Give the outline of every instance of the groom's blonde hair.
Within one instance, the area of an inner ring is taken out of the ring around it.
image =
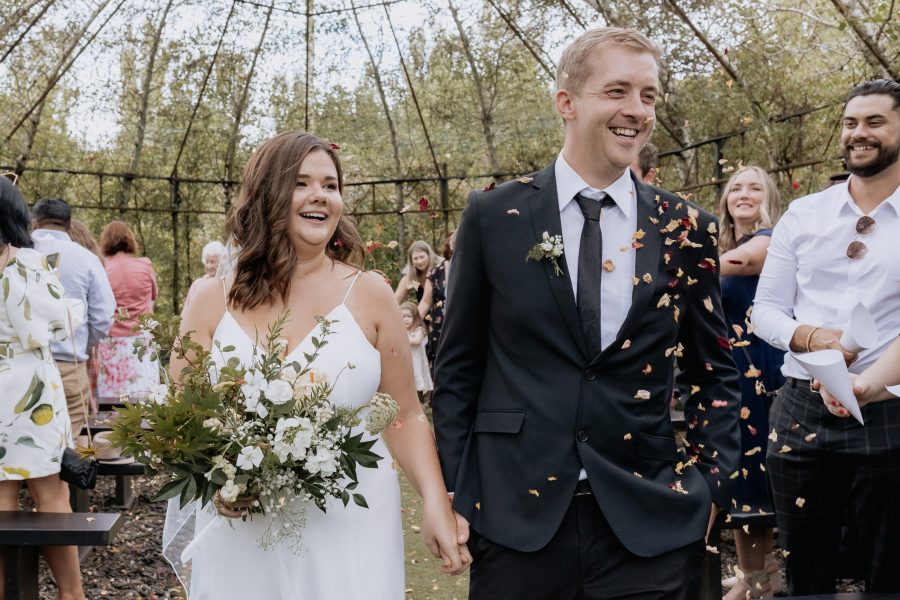
[[[585,82],[591,76],[591,66],[589,59],[595,50],[612,46],[621,46],[640,52],[650,53],[658,65],[660,58],[660,51],[657,45],[641,32],[630,28],[604,27],[586,31],[574,40],[563,52],[557,68],[555,83],[556,90],[564,89],[576,95],[579,94]]]

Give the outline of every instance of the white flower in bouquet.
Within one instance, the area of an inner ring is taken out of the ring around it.
[[[365,428],[371,434],[376,435],[385,430],[396,420],[399,411],[399,407],[396,402],[390,395],[382,393],[376,393],[370,403],[370,408],[365,420]]]
[[[153,385],[151,385],[146,397],[147,401],[154,402],[158,404],[163,404],[165,403],[169,393],[168,385],[164,383]]]
[[[237,473],[237,468],[232,464],[222,455],[219,455],[214,458],[212,469],[207,474],[207,479],[211,478],[212,471],[221,470],[225,475],[226,479],[233,480]]]
[[[294,397],[299,400],[304,397],[312,395],[315,389],[329,386],[329,380],[327,374],[321,371],[314,369],[310,369],[297,379],[296,374],[291,381],[297,380],[294,384]]]
[[[314,454],[308,457],[304,465],[307,471],[312,474],[319,474],[325,477],[333,475],[336,471],[338,467],[337,453],[329,449],[319,446]]]
[[[236,501],[240,494],[245,490],[246,486],[243,484],[237,484],[230,478],[222,487],[219,491],[219,496],[224,502],[232,503]]]
[[[245,373],[244,382],[241,386],[241,392],[248,403],[251,401],[255,404],[259,399],[260,395],[264,393],[268,386],[268,382],[261,371],[254,369],[250,369]]]
[[[217,433],[222,429],[223,425],[222,421],[217,418],[214,417],[206,419],[203,423],[203,426],[211,430],[212,432]]]
[[[262,450],[255,446],[245,446],[241,451],[237,458],[236,463],[238,467],[244,470],[251,470],[259,466],[264,458],[264,454]]]
[[[265,397],[275,405],[281,405],[286,403],[293,398],[293,390],[290,384],[282,379],[278,379],[268,383],[267,389],[265,391]]]

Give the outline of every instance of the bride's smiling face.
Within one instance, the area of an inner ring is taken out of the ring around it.
[[[293,243],[302,257],[323,251],[336,229],[343,209],[343,203],[339,187],[337,170],[331,158],[325,151],[316,150],[307,155],[300,166],[292,198],[289,231]]]

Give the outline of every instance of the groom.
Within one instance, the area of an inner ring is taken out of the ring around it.
[[[658,95],[657,47],[635,30],[604,28],[585,32],[564,51],[557,70],[555,104],[566,128],[563,148],[555,162],[539,173],[471,194],[458,231],[445,324],[437,360],[433,415],[442,468],[464,539],[470,525],[469,548],[473,556],[470,599],[696,598],[706,533],[716,507],[730,507],[729,482],[739,463],[739,393],[720,302],[715,219],[691,203],[635,179],[628,168],[652,132]],[[693,391],[686,403],[687,449],[678,449],[669,414],[676,360],[685,387]],[[556,257],[552,243],[539,245],[545,235],[562,237],[562,254]]]

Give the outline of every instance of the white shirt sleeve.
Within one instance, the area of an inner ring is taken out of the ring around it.
[[[800,324],[792,317],[797,293],[797,257],[792,244],[793,234],[792,223],[796,220],[790,209],[774,228],[766,259],[760,277],[752,311],[751,321],[756,335],[766,342],[782,350],[790,350],[790,342],[796,329]]]

